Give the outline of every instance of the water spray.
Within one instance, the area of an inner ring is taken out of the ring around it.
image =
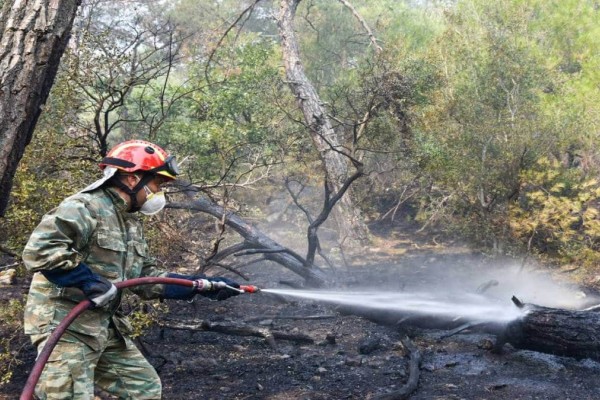
[[[502,303],[479,294],[463,294],[443,296],[439,294],[420,292],[404,292],[375,290],[357,291],[294,290],[282,289],[262,289],[261,292],[329,303],[378,310],[386,310],[401,313],[425,315],[436,317],[460,318],[476,322],[490,322],[507,323],[523,316],[527,312],[519,308],[509,301]]]

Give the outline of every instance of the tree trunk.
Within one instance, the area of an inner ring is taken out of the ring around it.
[[[14,175],[25,148],[30,141],[43,105],[47,98],[55,78],[61,57],[68,42],[73,21],[81,0],[13,0],[6,1],[0,15],[0,192],[0,216],[4,216],[8,203]]]
[[[576,311],[538,307],[539,306],[528,306],[529,312],[521,319],[511,322],[499,336],[496,346],[496,350],[501,350],[502,345],[507,342],[517,348],[570,357],[578,359],[589,358],[600,362],[600,313],[596,311]]]
[[[287,77],[291,89],[297,99],[310,133],[314,145],[320,155],[332,193],[338,192],[349,175],[347,157],[342,154],[343,149],[336,133],[333,128],[316,90],[305,74],[299,52],[293,21],[299,0],[281,0],[278,21],[279,34],[281,38],[283,58]],[[339,228],[342,241],[347,240],[357,242],[366,242],[368,235],[368,231],[359,211],[353,202],[349,189],[346,195],[342,197],[334,214]]]

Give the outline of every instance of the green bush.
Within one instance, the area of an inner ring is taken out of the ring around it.
[[[10,381],[13,375],[14,368],[20,363],[18,359],[19,352],[23,347],[23,341],[24,337],[22,333],[22,328],[23,302],[17,299],[13,299],[6,302],[0,303],[0,319],[3,323],[0,329],[1,334],[0,341],[0,385],[4,385]]]

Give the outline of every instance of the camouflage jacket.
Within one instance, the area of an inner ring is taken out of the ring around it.
[[[44,216],[41,222],[33,232],[23,252],[23,260],[27,269],[34,273],[26,304],[24,321],[25,333],[32,335],[45,334],[53,330],[73,307],[84,298],[82,292],[74,288],[60,287],[48,281],[39,271],[59,268],[67,270],[74,268],[82,261],[96,273],[114,282],[145,276],[164,276],[167,272],[156,267],[155,260],[148,256],[148,247],[143,235],[141,221],[132,213],[126,212],[126,203],[113,189],[101,188],[87,193],[78,193],[66,199],[56,208]],[[121,294],[104,307],[87,310],[74,321],[68,329],[71,336],[83,341],[94,349],[100,349],[106,341],[110,323],[123,335],[131,333],[131,327],[127,319],[120,311]],[[163,285],[145,285],[130,289],[145,299],[160,297]]]

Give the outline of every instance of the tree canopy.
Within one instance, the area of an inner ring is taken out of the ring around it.
[[[533,252],[591,265],[599,258],[596,201],[598,162],[600,57],[598,9],[595,1],[369,1],[335,2],[319,0],[296,2],[294,23],[303,69],[319,97],[320,105],[336,139],[318,150],[308,133],[314,126],[303,115],[297,84],[284,70],[284,51],[278,25],[279,2],[182,0],[166,4],[107,0],[85,2],[80,8],[54,86],[17,173],[7,214],[1,221],[1,245],[18,252],[36,221],[62,197],[87,184],[97,172],[95,164],[113,143],[133,137],[155,141],[180,157],[187,179],[208,196],[245,216],[284,219],[306,229],[321,210],[324,183],[328,180],[322,161],[328,145],[341,154],[350,174],[358,164],[362,174],[348,194],[366,222],[381,221],[456,232],[477,245],[503,253]]]

